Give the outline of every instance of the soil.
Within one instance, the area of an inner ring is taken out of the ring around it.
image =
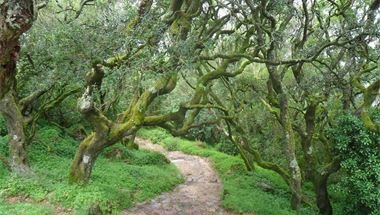
[[[165,155],[181,172],[185,180],[185,182],[176,187],[173,191],[165,193],[149,201],[137,204],[136,206],[122,212],[123,215],[223,215],[234,214],[223,210],[220,206],[220,200],[222,189],[222,185],[218,176],[211,166],[208,160],[199,156],[189,155],[176,151],[168,151],[161,146],[140,138],[136,138],[136,143],[142,148],[157,151]]]

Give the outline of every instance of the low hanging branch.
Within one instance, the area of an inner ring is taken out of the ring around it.
[[[134,136],[138,129],[145,125],[156,125],[167,128],[172,132],[178,134],[182,134],[192,128],[196,117],[204,107],[195,105],[206,105],[208,100],[207,96],[211,81],[223,76],[235,76],[242,72],[249,63],[243,63],[240,70],[235,74],[226,72],[228,64],[237,60],[227,60],[220,68],[215,70],[201,78],[197,83],[194,94],[189,102],[180,106],[179,110],[174,112],[162,115],[148,115],[148,108],[157,97],[168,94],[174,90],[177,84],[179,64],[178,60],[178,56],[172,56],[166,63],[170,66],[160,68],[160,76],[151,87],[135,95],[130,103],[129,107],[114,120],[109,119],[95,104],[95,95],[101,87],[102,81],[105,76],[104,67],[112,68],[123,63],[131,58],[132,54],[137,52],[146,46],[140,46],[136,52],[129,52],[109,59],[103,62],[96,62],[87,76],[85,91],[78,103],[78,109],[93,128],[93,133],[83,140],[77,151],[71,166],[69,177],[71,182],[78,183],[85,183],[89,180],[93,166],[98,155],[105,148],[112,145],[128,136]],[[186,18],[187,22],[191,23],[192,17],[196,14],[200,6],[200,1],[179,1],[172,0],[172,6],[169,11],[170,16],[163,20],[166,26],[160,32],[166,31],[171,24],[175,22],[177,18]],[[174,35],[177,40],[182,41],[186,39],[192,25],[184,25],[178,35]],[[149,43],[149,48],[156,46],[158,42],[153,44]],[[194,52],[198,53],[201,47],[197,47]],[[146,8],[146,3],[139,6]],[[181,8],[187,9],[183,12]],[[154,41],[159,41],[156,37]],[[187,114],[188,110],[192,112]]]
[[[38,90],[26,97],[20,100],[19,103],[20,109],[24,116],[28,116],[30,113],[31,105],[38,99],[50,90],[53,86],[53,85],[47,88]]]
[[[32,107],[32,103],[39,99],[53,87],[53,85],[46,90],[40,90],[21,100],[21,108],[23,114],[24,120],[24,127],[28,128],[26,131],[26,139],[30,141],[34,137],[36,130],[36,124],[38,120],[43,114],[48,112],[59,105],[61,103],[67,98],[81,91],[79,87],[70,87],[64,90],[52,99],[47,98],[46,100],[39,102],[43,104],[38,107]]]
[[[239,134],[242,138],[241,142],[237,142],[236,138],[233,137],[232,130],[233,129],[229,128],[229,132],[227,132],[230,137],[229,139],[242,150],[244,150],[248,152],[252,155],[253,155],[254,160],[258,166],[262,167],[262,168],[271,170],[279,174],[284,180],[288,185],[290,182],[290,175],[283,168],[276,164],[270,162],[264,161],[262,159],[259,152],[258,151],[251,148],[248,143],[248,138],[244,138],[244,131],[234,120],[234,118],[232,118],[226,117],[228,118],[224,118],[226,122],[228,127],[230,126],[234,127]],[[223,107],[223,105],[221,101],[215,93],[210,94],[214,100],[218,105]],[[231,115],[230,114],[227,110],[223,113],[227,116]]]
[[[178,110],[174,112],[158,116],[149,116],[144,119],[144,125],[157,125],[167,130],[174,135],[182,135],[186,134],[189,130],[193,128],[202,126],[202,124],[195,126],[193,124],[196,118],[199,114],[202,109],[207,108],[214,108],[219,109],[223,111],[227,111],[224,107],[216,105],[211,105],[207,104],[208,102],[207,96],[210,90],[210,83],[214,80],[218,79],[222,77],[234,77],[241,74],[244,70],[251,62],[246,62],[242,63],[238,69],[233,73],[227,72],[228,65],[236,61],[224,60],[216,69],[200,76],[194,89],[194,94],[188,103],[182,104]],[[207,122],[206,124],[210,124],[212,122]],[[186,113],[191,110],[190,114]],[[219,120],[213,122],[214,124]],[[175,123],[178,126],[174,126]]]
[[[94,132],[85,139],[81,144],[75,156],[70,173],[70,182],[84,183],[87,182],[90,176],[93,165],[99,153],[105,148],[116,143],[126,136],[135,134],[140,127],[144,124],[145,114],[151,103],[159,96],[170,93],[176,87],[177,75],[175,74],[165,74],[150,88],[146,90],[137,98],[133,100],[127,112],[123,113],[123,117],[119,117],[117,121],[110,120],[97,109],[94,104],[93,85],[88,85],[85,92],[78,103],[78,108],[86,120],[92,125]]]

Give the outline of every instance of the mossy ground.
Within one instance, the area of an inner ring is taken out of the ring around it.
[[[258,167],[252,172],[247,172],[241,158],[237,156],[231,156],[220,152],[204,143],[191,141],[180,138],[174,137],[162,130],[158,129],[144,129],[139,131],[139,136],[149,139],[156,143],[162,144],[169,150],[179,150],[191,154],[209,158],[218,172],[223,182],[223,188],[222,205],[225,209],[237,212],[244,212],[253,213],[259,215],[290,215],[295,213],[290,207],[290,190],[286,184],[279,175],[271,171]],[[312,208],[304,205],[301,210],[301,215],[318,214],[316,208]],[[312,186],[309,184],[305,184],[304,192],[313,197]],[[269,191],[258,185],[261,183],[267,184],[274,188]],[[339,204],[333,204],[336,205],[334,214],[340,214],[341,208]],[[333,201],[337,195],[332,194]]]
[[[30,163],[34,174],[27,177],[19,177],[12,174],[0,163],[0,214],[25,215],[55,214],[58,210],[69,210],[74,214],[85,214],[88,207],[98,204],[105,213],[117,214],[124,208],[131,207],[134,202],[140,202],[158,195],[162,192],[170,190],[183,181],[182,177],[174,165],[168,164],[166,158],[159,153],[142,150],[129,150],[121,145],[116,145],[106,150],[98,159],[94,167],[92,177],[88,185],[84,186],[73,185],[68,183],[68,172],[75,150],[79,143],[56,128],[52,127],[44,127],[39,130],[34,140],[28,147]],[[7,156],[7,137],[0,137],[0,152],[2,156]],[[118,155],[111,158],[105,158],[115,150]]]

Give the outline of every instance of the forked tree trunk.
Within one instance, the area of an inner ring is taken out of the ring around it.
[[[9,162],[12,172],[19,174],[23,174],[29,172],[29,169],[27,163],[27,154],[25,148],[25,138],[23,122],[23,117],[17,105],[14,97],[11,91],[4,95],[4,96],[0,101],[0,111],[5,118],[6,124],[8,130],[9,142]]]

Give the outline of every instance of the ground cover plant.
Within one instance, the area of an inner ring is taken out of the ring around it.
[[[169,150],[178,150],[186,153],[208,158],[212,163],[219,174],[223,182],[222,205],[226,209],[238,212],[252,213],[261,215],[290,214],[294,214],[288,203],[290,192],[287,185],[279,175],[272,171],[259,167],[252,172],[247,171],[242,160],[239,156],[233,156],[222,153],[204,143],[195,141],[190,141],[182,138],[174,137],[163,130],[157,129],[145,129],[139,131],[138,135],[151,140],[156,143],[164,146]],[[333,203],[338,215],[343,213],[342,197],[334,187],[331,187],[334,202]],[[301,214],[317,214],[317,208],[304,207]],[[308,195],[312,196],[312,186],[306,183],[305,188]]]
[[[70,166],[70,162],[74,154],[78,142],[58,128],[53,126],[47,126],[40,129],[30,147],[30,161],[34,173],[28,177],[20,177],[13,174],[1,163],[0,176],[0,214],[55,214],[59,212],[69,212],[75,214],[86,214],[89,208],[98,206],[104,213],[117,214],[124,208],[131,207],[134,203],[143,201],[154,197],[161,193],[172,189],[183,180],[176,167],[169,163],[163,155],[152,151],[126,149],[123,145],[117,145],[111,148],[101,156],[94,172],[94,176],[87,186],[69,184],[66,171]],[[7,137],[0,137],[2,155],[7,153],[6,145]]]

